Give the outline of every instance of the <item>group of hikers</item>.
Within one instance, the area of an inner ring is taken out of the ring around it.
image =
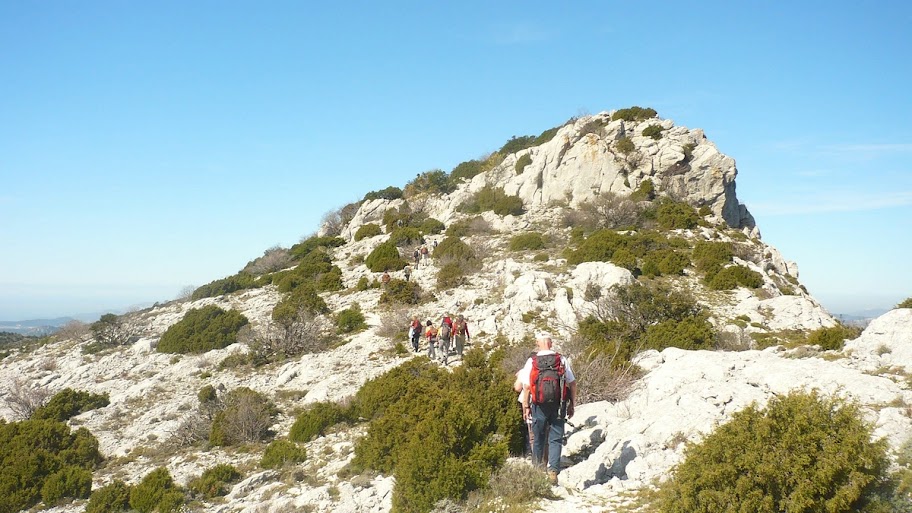
[[[423,326],[417,315],[412,317],[409,327],[409,338],[414,352],[418,352],[420,340],[424,336],[428,349],[428,357],[433,360],[439,358],[442,363],[446,365],[451,354],[455,354],[462,358],[466,343],[470,341],[469,329],[464,315],[460,314],[454,319],[449,314],[445,314],[440,323],[439,327],[430,319]]]

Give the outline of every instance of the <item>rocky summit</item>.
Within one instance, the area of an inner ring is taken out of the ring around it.
[[[299,419],[315,405],[347,405],[364,385],[404,365],[427,359],[427,343],[413,353],[406,335],[411,317],[438,324],[445,314],[464,316],[471,332],[467,351],[514,355],[499,359],[508,377],[524,362],[536,334],[549,333],[579,374],[580,402],[568,428],[559,484],[546,494],[514,504],[467,489],[433,502],[437,511],[614,511],[649,511],[643,496],[669,478],[686,451],[751,404],[759,407],[792,391],[815,391],[857,404],[875,439],[886,441],[893,464],[912,433],[912,309],[896,308],[858,332],[842,328],[801,284],[797,265],[762,241],[756,221],[736,196],[736,165],[698,130],[679,126],[647,109],[629,109],[576,118],[537,137],[514,138],[490,156],[461,164],[450,173],[430,170],[404,186],[368,193],[363,200],[329,213],[317,233],[291,248],[271,248],[236,274],[199,288],[190,296],[87,325],[73,323],[40,343],[6,351],[0,363],[0,415],[9,423],[24,420],[66,388],[107,397],[107,405],[81,409],[64,420],[73,431],[83,427],[97,439],[102,461],[91,466],[92,491],[123,482],[136,502],[145,477],[157,468],[166,468],[180,499],[148,509],[226,512],[353,512],[418,511],[396,500],[397,472],[351,468],[376,420],[364,417],[333,423],[295,443],[307,457],[267,465],[267,456],[303,424]],[[55,501],[48,491],[20,504],[56,512],[103,511],[87,493]],[[251,410],[240,390],[271,406],[264,425],[252,429],[230,413]],[[238,471],[216,492],[199,483],[219,464]],[[206,330],[207,323],[228,312],[242,320],[234,330]],[[426,362],[455,375],[465,362],[455,353],[446,361]],[[614,371],[628,377],[607,384],[600,379]],[[515,451],[505,465],[527,465]],[[667,310],[657,314],[642,305],[667,304]]]

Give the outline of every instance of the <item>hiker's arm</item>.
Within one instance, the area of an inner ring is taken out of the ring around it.
[[[523,411],[523,419],[527,420],[531,417],[531,413],[529,397],[529,386],[523,385],[522,397]]]
[[[577,385],[575,380],[571,382],[570,381],[569,386],[570,396],[568,400],[567,409],[567,417],[569,418],[573,416],[575,409],[575,403],[577,392]]]

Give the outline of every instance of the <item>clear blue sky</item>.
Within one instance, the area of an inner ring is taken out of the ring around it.
[[[765,240],[799,263],[802,281],[834,314],[892,305],[912,294],[910,231],[912,227],[912,65],[912,4],[905,2],[598,2],[406,2],[30,2],[0,0],[0,301],[0,321],[107,311],[174,298],[182,288],[231,275],[272,245],[290,246],[315,230],[323,213],[389,185],[402,186],[418,173],[435,168],[447,169],[497,148],[512,135],[537,134],[575,115],[638,105],[651,107],[679,125],[700,129],[739,165],[738,196],[754,214]]]

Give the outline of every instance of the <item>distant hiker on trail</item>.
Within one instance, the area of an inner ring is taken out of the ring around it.
[[[441,324],[439,332],[439,337],[441,353],[441,360],[446,366],[449,354],[452,329],[452,321],[448,315],[444,317],[444,318]]]
[[[438,331],[431,320],[428,320],[426,324],[426,329],[425,334],[427,342],[429,347],[428,352],[428,357],[432,359],[432,361],[436,357],[435,353],[435,349],[437,345],[438,339]]]
[[[461,358],[463,355],[465,344],[470,340],[470,336],[466,321],[463,314],[459,314],[456,320],[453,324],[452,330],[454,338],[456,352]]]
[[[420,262],[420,249],[416,248],[414,252],[414,258],[416,270],[419,266]]]
[[[384,271],[383,275],[381,277],[381,283],[383,288],[385,289],[391,280],[391,277],[387,271]]]
[[[427,263],[429,259],[429,251],[426,245],[422,245],[421,249],[420,250],[422,258],[422,260],[426,262]]]
[[[412,273],[412,269],[410,265],[406,264],[406,265],[403,270],[404,277],[406,282],[410,281],[410,277]]]
[[[438,241],[435,239],[433,243],[433,247],[436,249],[438,245]]]
[[[422,326],[417,315],[412,317],[411,324],[410,322],[409,336],[413,350],[414,352],[418,352],[419,345],[419,341],[421,337],[422,333]]]
[[[528,420],[531,416],[534,440],[532,445],[533,463],[538,466],[543,465],[543,455],[547,436],[548,452],[547,471],[549,480],[553,485],[557,485],[560,468],[560,460],[565,423],[565,418],[573,417],[576,397],[576,383],[568,360],[552,350],[552,340],[549,335],[543,334],[536,339],[537,352],[527,360],[520,374],[524,390],[527,394],[524,400],[523,417]],[[549,433],[545,429],[546,425],[550,425]]]

